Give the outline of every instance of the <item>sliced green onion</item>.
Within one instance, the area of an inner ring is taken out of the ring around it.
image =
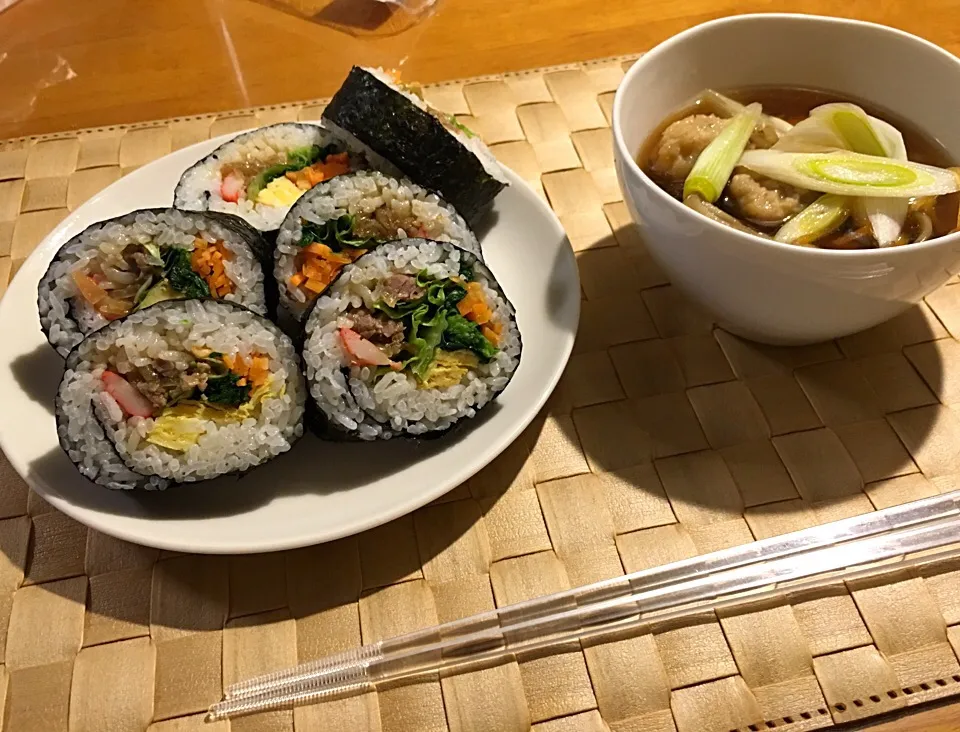
[[[902,133],[893,126],[885,121],[871,116],[869,118],[873,127],[884,140],[885,147],[888,149],[888,156],[896,160],[907,160],[907,154],[904,139]]]
[[[744,111],[730,120],[717,136],[701,153],[684,183],[683,198],[698,193],[705,200],[712,203],[718,199],[747,144],[760,117],[762,107],[758,104],[751,104]]]
[[[776,150],[752,150],[743,153],[738,164],[767,177],[805,189],[840,195],[903,198],[946,194],[960,190],[960,180],[953,171],[916,163],[848,152],[810,153],[789,153]]]
[[[845,148],[854,152],[883,157],[892,157],[884,141],[872,123],[872,120],[863,109],[856,105],[847,103],[835,103],[823,105],[811,110],[811,116],[821,118],[830,125],[843,140]]]
[[[735,100],[711,89],[706,89],[696,99],[710,104],[730,118],[746,110],[746,106]],[[761,113],[761,125],[770,127],[776,135],[783,135],[794,126],[782,119]]]
[[[832,126],[821,116],[811,115],[798,123],[789,131],[782,135],[772,149],[780,151],[804,153],[823,152],[846,149],[844,141]]]
[[[909,209],[909,201],[905,198],[891,198],[869,197],[863,199],[864,212],[869,222],[874,235],[880,247],[890,246],[898,241]]]
[[[794,216],[778,230],[774,238],[781,242],[802,245],[809,245],[839,228],[850,215],[850,201],[845,197],[832,194],[825,194]]]
[[[845,103],[834,103],[820,106],[811,111],[811,115],[825,119],[843,140],[845,148],[857,153],[881,156],[903,161],[908,160],[902,134],[891,125],[869,115],[857,105]],[[862,200],[864,212],[870,224],[874,237],[881,247],[891,246],[899,240],[908,209],[908,199],[869,197]]]

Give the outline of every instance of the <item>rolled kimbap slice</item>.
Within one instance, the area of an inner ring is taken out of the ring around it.
[[[38,285],[38,307],[42,328],[49,341],[64,358],[87,335],[113,321],[161,301],[190,298],[213,298],[237,303],[261,315],[266,314],[264,262],[269,261],[270,253],[259,232],[237,217],[214,213],[188,212],[175,209],[143,209],[91,225],[62,245]]]
[[[310,306],[338,275],[344,266],[382,242],[410,237],[418,237],[452,242],[482,259],[478,241],[461,216],[448,204],[434,194],[407,180],[399,180],[377,171],[359,171],[336,177],[311,189],[294,205],[278,231],[275,253],[274,273],[280,293],[281,305],[298,321],[303,320]]]
[[[355,66],[322,114],[324,122],[339,135],[361,145],[394,166],[418,184],[438,193],[473,224],[507,183],[504,171],[478,136],[457,121],[454,116],[439,112],[426,103],[416,87],[401,85],[386,71]]]
[[[70,353],[56,399],[56,422],[60,445],[85,477],[105,487],[162,489],[171,484],[193,482],[253,468],[290,449],[302,433],[306,392],[297,352],[289,339],[270,321],[233,303],[210,300],[164,302],[134,313],[88,336]]]
[[[411,238],[382,244],[344,268],[337,280],[316,302],[307,320],[303,355],[309,391],[324,422],[321,435],[370,440],[441,432],[476,414],[505,388],[520,362],[521,343],[513,309],[488,268],[476,256],[448,242]]]
[[[362,155],[351,153],[343,142],[318,125],[297,123],[281,123],[256,129],[242,134],[223,144],[184,172],[175,190],[174,205],[183,209],[222,211],[240,216],[260,231],[269,232],[276,230],[293,203],[307,190],[318,183],[366,165]]]

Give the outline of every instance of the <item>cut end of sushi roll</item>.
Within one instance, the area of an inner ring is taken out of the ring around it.
[[[267,312],[263,261],[269,255],[261,234],[237,217],[169,209],[145,209],[93,224],[61,247],[38,286],[38,307],[42,329],[51,345],[64,357],[87,335],[120,318],[162,301],[191,298],[214,298],[236,303],[264,316]]]
[[[432,108],[411,88],[403,87],[382,70],[353,67],[346,80],[323,111],[323,119],[332,130],[372,151],[377,158],[388,161],[418,184],[438,193],[461,213],[468,222],[474,223],[508,182],[503,171],[481,139],[453,117]]]
[[[361,171],[338,176],[311,189],[295,203],[279,230],[274,255],[274,274],[284,309],[298,321],[304,318],[315,299],[336,279],[342,268],[382,242],[410,237],[419,237],[452,242],[481,259],[480,247],[476,237],[459,214],[438,196],[407,180],[394,178],[377,171]]]
[[[210,300],[163,302],[115,322],[86,338],[69,355],[56,400],[57,433],[62,448],[84,476],[101,485],[118,489],[162,489],[172,484],[194,482],[251,469],[288,450],[302,434],[306,392],[298,357],[291,340],[269,321],[235,304]]]
[[[244,133],[223,144],[184,173],[176,187],[174,204],[180,208],[203,211],[210,210],[238,215],[259,230],[267,232],[276,230],[293,203],[307,190],[324,180],[367,166],[363,156],[351,151],[343,141],[318,125],[298,123],[279,123]]]
[[[310,395],[324,418],[325,432],[363,440],[385,439],[400,435],[427,436],[446,431],[459,422],[474,416],[505,388],[520,362],[521,344],[514,311],[488,268],[474,255],[448,242],[409,238],[380,245],[345,268],[331,287],[317,300],[307,320],[303,355]]]

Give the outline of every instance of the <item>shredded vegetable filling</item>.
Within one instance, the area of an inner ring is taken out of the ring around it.
[[[187,248],[159,245],[155,243],[102,243],[92,256],[80,261],[71,273],[77,298],[107,320],[113,320],[158,302],[176,299],[209,297],[220,299],[234,292],[236,286],[226,271],[234,255],[222,241],[209,242],[198,236]]]

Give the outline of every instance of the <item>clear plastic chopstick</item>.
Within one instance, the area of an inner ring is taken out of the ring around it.
[[[228,686],[225,698],[210,709],[210,718],[217,719],[365,691],[379,684],[502,661],[513,656],[561,644],[644,628],[648,625],[747,602],[780,597],[802,589],[839,581],[880,576],[960,556],[960,490],[944,495],[647,570],[506,607],[372,644],[286,670]],[[906,557],[919,552],[929,552],[921,557]]]

